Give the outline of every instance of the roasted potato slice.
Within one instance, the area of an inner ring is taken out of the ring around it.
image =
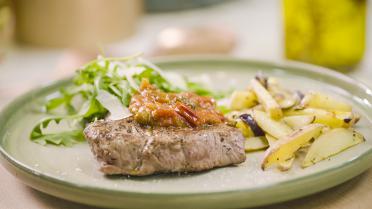
[[[251,108],[252,112],[254,110],[265,111],[264,107],[262,106],[264,105],[259,104]]]
[[[261,165],[263,170],[272,165],[282,163],[294,157],[294,153],[304,145],[312,139],[318,137],[320,134],[324,125],[320,124],[311,124],[299,129],[288,135],[278,139],[271,147],[265,151],[264,159]]]
[[[288,116],[299,115],[311,115],[315,116],[315,119],[313,123],[318,123],[326,125],[331,127],[332,128],[349,127],[354,124],[359,119],[355,118],[351,118],[350,120],[349,116],[353,116],[353,114],[349,112],[348,117],[345,118],[346,113],[342,113],[332,112],[326,110],[314,108],[304,108],[306,109],[297,110],[293,109],[285,111],[284,115]]]
[[[251,109],[242,109],[244,110],[236,111],[232,111],[226,114],[225,116],[228,120],[233,121],[237,121],[239,119],[240,115],[245,114],[253,114],[253,110]]]
[[[336,116],[336,117],[344,121],[344,127],[351,127],[355,125],[360,119],[360,115],[356,113],[352,112],[346,112],[336,111],[334,112]]]
[[[322,93],[313,91],[305,94],[299,91],[291,91],[281,87],[276,78],[257,75],[251,82],[247,89],[243,91],[234,91],[230,99],[230,109],[235,110],[227,115],[228,121],[233,121],[235,126],[240,129],[246,138],[245,149],[247,152],[266,149],[263,161],[261,165],[263,170],[270,166],[275,164],[279,170],[284,171],[289,170],[298,156],[306,154],[305,160],[302,162],[302,166],[306,167],[340,152],[356,144],[361,143],[364,139],[362,135],[349,129],[359,121],[360,116],[352,111],[351,105],[347,103]]]
[[[252,114],[242,114],[240,117],[240,119],[248,125],[252,131],[255,136],[265,136],[265,133],[260,127],[251,115]]]
[[[250,152],[264,149],[270,146],[269,145],[265,137],[250,137],[245,140],[245,150],[246,152]]]
[[[308,92],[302,100],[300,106],[307,107],[324,109],[330,111],[339,111],[350,112],[352,111],[352,107],[348,104],[340,101],[325,94],[318,92]]]
[[[292,157],[292,158],[288,160],[283,162],[279,162],[278,165],[278,169],[281,171],[285,171],[289,170],[292,166],[295,159],[295,157]],[[277,139],[274,137],[268,134],[265,135],[265,136],[268,143],[270,147],[274,145],[274,143],[279,139]]]
[[[285,123],[293,129],[298,129],[309,124],[313,123],[315,120],[315,116],[313,115],[293,115],[295,116],[291,116],[283,117],[283,122]]]
[[[271,118],[264,112],[256,110],[254,110],[252,115],[254,119],[261,128],[262,129],[267,133],[271,135],[276,138],[280,138],[289,134],[292,133],[292,129],[290,127],[283,123],[279,121],[274,120]]]
[[[329,131],[323,134],[314,141],[311,146],[307,153],[306,157],[302,163],[302,167],[307,167],[312,165],[329,157],[339,153],[348,148],[360,143],[364,141],[364,137],[359,133],[354,130],[342,128],[337,128]]]
[[[294,157],[290,158],[290,159],[283,162],[279,162],[278,167],[279,170],[282,171],[288,171],[293,165],[295,158],[296,157]]]
[[[242,132],[243,136],[247,138],[254,137],[254,134],[249,126],[244,122],[240,119],[238,119],[236,124],[236,128],[237,128]]]
[[[279,119],[281,118],[283,114],[281,108],[274,98],[272,96],[265,88],[260,82],[255,79],[252,79],[251,84],[253,90],[258,99],[259,103],[263,105],[265,110],[269,115],[271,118],[275,119]]]
[[[269,134],[266,134],[265,136],[270,147],[274,145],[274,144],[277,140],[277,139]]]
[[[282,88],[278,83],[273,82],[273,79],[268,78],[268,91],[276,101],[282,109],[287,109],[297,104],[298,102],[298,100],[296,96],[291,92],[287,90]]]
[[[246,90],[244,91],[234,91],[231,96],[230,103],[230,109],[235,110],[240,110],[253,107],[254,106],[257,104],[257,100],[256,96],[252,91]]]
[[[296,99],[292,94],[284,93],[276,93],[272,95],[282,109],[287,109],[293,107],[297,102],[296,103]]]

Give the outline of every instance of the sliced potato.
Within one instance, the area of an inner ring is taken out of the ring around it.
[[[344,121],[344,127],[351,127],[355,125],[360,119],[360,115],[356,113],[352,112],[348,112],[336,111],[334,112],[336,116],[336,117]]]
[[[278,169],[282,171],[286,171],[290,169],[292,167],[295,157],[292,158],[288,160],[283,162],[279,162],[278,165]],[[265,135],[265,136],[268,143],[270,147],[274,145],[278,139],[277,139],[274,137],[268,134]]]
[[[254,111],[253,110],[265,111],[263,105],[259,105],[261,104],[257,105],[251,108],[253,109],[250,110]]]
[[[277,140],[277,139],[269,134],[266,134],[265,136],[270,147],[274,145],[274,144]]]
[[[343,118],[338,117],[336,113],[328,111],[322,109],[312,108],[304,108],[306,109],[296,110],[292,109],[285,112],[285,115],[289,116],[298,115],[311,115],[315,116],[315,119],[313,123],[318,123],[326,125],[331,127],[332,128],[349,127],[351,123],[346,123]]]
[[[283,119],[282,120],[293,129],[297,129],[312,123],[315,121],[315,116],[313,115],[294,115],[296,116],[291,116],[283,117]]]
[[[283,123],[279,121],[274,120],[271,118],[264,112],[256,110],[254,110],[252,115],[255,120],[260,127],[267,133],[271,135],[276,138],[280,138],[289,134],[293,131],[292,130],[290,127]]]
[[[261,85],[266,89],[268,89],[268,80],[269,78],[261,73],[262,72],[260,72],[256,74],[254,78],[259,82],[260,82]]]
[[[265,152],[264,159],[261,166],[263,170],[272,165],[282,163],[288,160],[293,157],[295,152],[312,139],[319,136],[324,125],[320,124],[311,124],[295,131],[289,135],[280,138],[275,142],[273,146],[269,147]]]
[[[293,166],[295,159],[299,156],[306,154],[305,160],[301,163],[303,167],[311,166],[315,163],[325,159],[361,142],[364,140],[363,136],[356,132],[349,129],[359,121],[360,117],[358,114],[352,112],[352,108],[349,104],[319,92],[310,92],[306,94],[299,92],[296,94],[288,90],[281,87],[277,79],[263,76],[257,76],[251,82],[247,89],[243,91],[234,91],[230,99],[228,104],[233,111],[226,115],[229,121],[233,121],[234,126],[241,130],[246,139],[245,144],[245,148],[246,152],[266,149],[261,166],[263,170],[273,165],[277,165],[277,168],[282,171],[288,170]]]
[[[281,171],[288,171],[292,166],[294,162],[295,158],[296,157],[294,157],[290,158],[290,159],[283,162],[280,162],[278,165],[278,169]]]
[[[254,151],[261,150],[266,148],[270,146],[265,138],[266,137],[250,137],[245,140],[245,151],[249,152]]]
[[[270,93],[282,109],[287,109],[293,106],[297,103],[297,99],[294,94],[287,90],[282,88],[277,84],[273,84],[269,83],[268,88],[269,93]]]
[[[244,114],[240,116],[241,121],[245,122],[250,128],[251,131],[253,132],[254,136],[265,136],[265,133],[257,123],[254,119],[251,114]]]
[[[271,118],[275,119],[279,119],[281,118],[283,114],[281,108],[274,98],[271,95],[262,85],[260,82],[255,79],[252,79],[251,83],[253,91],[257,97],[258,101],[263,105],[265,110],[269,115]]]
[[[300,104],[305,107],[319,108],[331,111],[341,111],[349,112],[353,111],[351,105],[347,104],[320,92],[309,92],[303,99]]]
[[[293,107],[296,103],[296,99],[290,94],[281,94],[277,93],[273,95],[273,96],[279,105],[282,109],[287,109]]]
[[[332,111],[335,115],[337,117],[341,119],[347,119],[347,118],[351,119],[355,116],[354,115],[352,112],[336,111]]]
[[[240,115],[245,114],[253,114],[253,113],[252,109],[245,109],[238,111],[234,111],[230,112],[225,115],[226,118],[231,121],[235,121],[239,119]]]
[[[254,135],[252,131],[248,125],[240,119],[238,119],[236,124],[236,128],[237,128],[242,132],[243,136],[247,138],[251,137],[255,136]]]
[[[293,109],[285,110],[284,112],[284,116],[290,116],[305,115],[309,115],[322,114],[331,113],[325,110],[315,108],[311,108],[297,109],[291,108]]]
[[[251,91],[245,90],[247,91],[234,91],[231,96],[230,105],[230,109],[235,110],[240,110],[253,107],[254,106],[257,104],[257,99],[255,94]]]
[[[303,162],[302,163],[302,167],[307,167],[338,153],[348,148],[360,143],[364,141],[364,137],[359,133],[354,130],[347,129],[343,128],[337,128],[329,131],[323,134],[313,142]]]

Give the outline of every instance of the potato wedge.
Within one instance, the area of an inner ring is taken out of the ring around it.
[[[274,120],[271,118],[264,112],[256,110],[254,110],[252,115],[255,120],[260,127],[267,133],[271,135],[276,138],[280,138],[289,134],[292,133],[292,129],[290,127],[283,123],[279,121]]]
[[[295,157],[292,158],[288,160],[283,162],[279,162],[278,165],[278,169],[281,171],[286,171],[290,169],[292,167]],[[265,135],[265,136],[268,143],[270,147],[274,145],[275,142],[276,144],[277,139],[274,137],[268,134]]]
[[[351,127],[355,125],[360,119],[360,115],[356,113],[352,112],[348,112],[336,111],[334,112],[336,116],[336,117],[344,121],[344,127]]]
[[[283,117],[283,122],[285,123],[293,129],[298,129],[302,127],[310,124],[314,122],[315,120],[315,116],[313,115],[294,115],[296,116],[291,116]]]
[[[274,143],[278,140],[276,138],[268,134],[265,135],[265,136],[270,147],[274,145]]]
[[[242,132],[243,136],[247,138],[254,137],[254,134],[248,125],[240,119],[238,119],[236,124],[236,128],[237,128]]]
[[[292,166],[294,162],[295,158],[296,157],[294,157],[290,158],[290,159],[283,162],[280,162],[278,165],[278,169],[281,171],[288,171]]]
[[[297,99],[295,95],[289,91],[280,87],[278,84],[273,84],[272,82],[268,82],[268,91],[279,105],[282,109],[287,109],[293,106],[297,103]]]
[[[250,152],[264,149],[270,146],[269,145],[265,137],[250,137],[245,140],[245,150],[246,152]]]
[[[278,141],[274,143],[275,144],[265,151],[264,159],[260,167],[264,170],[271,165],[276,164],[282,163],[288,160],[293,157],[295,152],[312,139],[317,137],[321,134],[321,130],[325,126],[321,124],[311,124],[295,131],[289,135],[283,137],[278,139]]]
[[[262,107],[264,106],[260,104],[258,105],[257,105],[251,108],[251,110],[254,110],[265,111],[264,107]]]
[[[265,110],[269,115],[271,118],[275,119],[279,119],[281,118],[283,114],[280,106],[279,105],[269,92],[264,88],[260,82],[255,79],[252,79],[251,84],[252,88],[254,92],[257,97],[258,101],[263,105]]]
[[[307,167],[345,150],[346,149],[360,143],[364,141],[364,137],[359,133],[354,130],[347,129],[343,128],[337,128],[329,131],[323,134],[314,141],[311,146],[303,162],[302,163],[302,167]]]
[[[306,94],[302,101],[300,105],[304,107],[318,108],[323,109],[330,111],[341,111],[350,112],[352,111],[352,107],[348,104],[340,101],[325,94],[318,92],[308,92],[310,93]]]
[[[285,111],[285,115],[287,116],[300,115],[311,115],[315,116],[315,119],[313,123],[318,123],[326,125],[332,127],[330,128],[350,127],[350,122],[345,121],[342,117],[337,115],[335,112],[331,112],[326,110],[314,108],[304,108],[306,109],[296,110],[292,109],[292,110]]]
[[[286,94],[281,94],[277,93],[273,95],[273,96],[279,105],[282,109],[287,109],[292,107],[296,104],[296,100],[292,95]]]
[[[251,91],[245,90],[247,91],[234,91],[231,96],[230,103],[230,109],[235,110],[240,110],[253,107],[254,106],[257,104],[257,99],[255,94]]]
[[[232,111],[226,114],[225,116],[228,120],[233,121],[237,121],[239,119],[240,115],[245,114],[253,114],[253,110],[251,109],[245,109],[237,111]]]
[[[254,136],[265,136],[265,133],[257,123],[254,119],[251,114],[242,114],[240,117],[241,121],[242,121],[247,124],[250,128],[251,131],[253,132]]]

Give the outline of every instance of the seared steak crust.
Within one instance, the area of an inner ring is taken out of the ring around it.
[[[206,170],[216,167],[220,167],[235,164],[241,163],[245,161],[244,143],[244,138],[238,129],[222,124],[197,128],[157,127],[153,128],[141,126],[131,118],[114,121],[107,121],[99,120],[89,125],[84,131],[84,133],[91,147],[93,153],[101,164],[100,170],[106,174],[125,174],[138,176],[142,176],[157,173],[182,172],[190,172]]]

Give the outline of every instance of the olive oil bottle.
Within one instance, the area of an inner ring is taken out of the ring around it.
[[[366,8],[366,0],[283,0],[283,5],[285,40],[285,56],[289,59],[298,60],[325,66],[340,70],[349,69],[358,64],[363,57],[365,46]]]

